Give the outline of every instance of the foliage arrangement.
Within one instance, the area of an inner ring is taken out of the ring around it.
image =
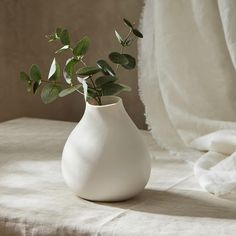
[[[117,83],[118,77],[117,73],[120,66],[128,70],[134,69],[136,65],[136,61],[134,57],[123,52],[128,47],[138,38],[143,38],[142,34],[138,29],[134,28],[134,24],[126,19],[123,19],[124,23],[128,28],[127,36],[123,37],[115,30],[115,35],[121,47],[120,52],[111,52],[108,57],[111,62],[116,65],[114,70],[107,61],[100,59],[96,62],[96,66],[88,66],[85,61],[85,56],[88,50],[90,44],[90,40],[88,36],[84,36],[80,41],[76,43],[74,47],[72,45],[68,30],[66,29],[58,28],[51,34],[46,36],[49,42],[60,41],[63,46],[54,53],[57,55],[69,50],[72,55],[67,59],[62,70],[61,67],[54,57],[53,59],[47,79],[43,79],[43,77],[38,66],[35,64],[32,65],[28,75],[25,71],[20,73],[20,79],[26,83],[27,91],[36,94],[39,89],[41,89],[41,99],[46,104],[53,102],[59,97],[63,97],[75,92],[83,94],[86,100],[89,98],[94,100],[97,105],[102,105],[101,96],[116,95],[123,91],[130,91],[131,88],[123,84]],[[63,80],[61,78],[63,74]]]

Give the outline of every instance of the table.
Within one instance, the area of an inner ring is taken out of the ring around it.
[[[148,131],[141,131],[145,140],[149,146],[151,154],[155,157],[150,180],[145,190],[138,196],[128,201],[113,203],[100,203],[86,201],[75,196],[66,186],[60,173],[60,161],[62,149],[67,137],[76,124],[68,122],[24,118],[8,121],[0,124],[0,236],[17,235],[56,235],[87,235],[128,236],[183,235],[236,235],[236,195],[232,194],[224,197],[218,198],[201,190],[193,175],[191,167],[184,162],[176,159],[166,152],[157,149]]]

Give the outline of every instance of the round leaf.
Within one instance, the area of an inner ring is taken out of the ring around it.
[[[112,62],[116,64],[119,64],[124,65],[129,63],[128,59],[123,55],[117,52],[113,52],[109,54],[109,57]]]
[[[46,84],[43,88],[41,93],[41,97],[42,101],[46,104],[50,103],[57,99],[59,96],[60,90],[61,92],[61,87],[57,85],[53,84]]]
[[[124,65],[122,65],[123,67],[130,70],[130,69],[134,69],[136,65],[136,61],[135,58],[128,54],[123,54],[128,60],[129,61],[128,64]]]
[[[85,78],[82,82],[83,92],[85,101],[87,101],[88,95],[88,85],[86,81],[86,80]]]
[[[108,63],[104,60],[98,60],[97,63],[98,67],[102,69],[104,73],[105,74],[109,74],[113,76],[115,75],[115,72],[114,71]]]
[[[56,27],[56,34],[59,39],[61,35],[61,34],[63,30],[63,29],[58,27],[57,29]]]
[[[57,63],[55,58],[54,58],[52,63],[50,69],[48,77],[49,80],[57,80],[60,76],[60,65]]]
[[[88,92],[87,97],[90,98],[88,97],[94,98],[98,96],[98,92],[94,89],[92,88],[88,88]]]
[[[87,88],[87,98],[86,96],[87,100],[89,98],[94,98],[98,96],[98,94],[96,90],[91,88]],[[78,90],[80,91],[80,93],[84,94],[84,89],[82,85]]]
[[[101,69],[96,67],[82,67],[84,68],[80,68],[77,73],[79,75],[85,76],[90,75],[92,75],[97,73],[101,71]]]
[[[123,87],[122,91],[130,92],[132,90],[131,87],[128,86],[123,84],[118,84]]]
[[[67,60],[63,73],[65,79],[68,84],[70,84],[73,76],[74,71],[74,67],[78,62],[79,61],[75,58],[71,58]]]
[[[36,81],[42,80],[41,79],[41,74],[38,66],[34,64],[31,66],[30,73],[31,80]]]
[[[105,75],[107,76],[102,76],[97,78],[95,81],[96,86],[99,87],[104,86],[102,85],[109,83],[114,82],[118,79],[116,77],[109,75]]]
[[[110,84],[106,84],[102,86],[102,90],[103,96],[117,95],[118,94],[123,91],[130,91],[130,88],[129,87],[122,84],[114,83],[108,83]]]
[[[118,32],[115,30],[115,34],[118,40],[121,45],[124,45],[124,41]]]
[[[82,85],[76,85],[74,86],[63,90],[59,93],[59,97],[63,97],[68,95],[74,92],[79,89]]]
[[[131,30],[133,31],[133,34],[140,38],[143,38],[143,36],[141,32],[136,29]]]
[[[62,44],[65,45],[70,45],[70,41],[69,34],[67,29],[65,29],[61,32],[60,39]]]
[[[128,27],[133,28],[133,24],[132,26],[131,22],[124,18],[123,20],[124,22]]]
[[[82,38],[77,44],[73,51],[73,54],[76,56],[80,56],[85,55],[88,49],[90,43],[90,39],[86,36]]]
[[[28,82],[29,80],[30,82],[30,78],[27,73],[24,72],[20,72],[20,80]]]
[[[64,46],[60,48],[60,49],[55,52],[57,54],[67,50],[67,48],[68,50],[70,46],[68,45],[64,45]]]

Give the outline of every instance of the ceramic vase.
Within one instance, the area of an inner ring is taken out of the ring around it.
[[[87,102],[85,112],[82,118],[70,135],[64,147],[62,158],[62,173],[66,183],[75,194],[85,199],[95,201],[119,201],[128,199],[136,195],[142,191],[149,180],[151,167],[149,154],[146,146],[140,134],[140,132],[128,115],[123,105],[121,98],[113,96],[102,97],[102,105],[100,106]]]

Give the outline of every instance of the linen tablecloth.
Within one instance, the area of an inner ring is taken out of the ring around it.
[[[76,197],[65,184],[61,175],[60,162],[63,146],[69,134],[76,124],[68,122],[23,118],[0,123],[0,236],[18,235],[87,235],[128,236],[183,235],[236,235],[236,195],[233,194],[218,198],[202,190],[199,186],[193,175],[191,167],[186,163],[173,157],[166,152],[157,149],[148,131],[141,131],[151,153],[154,158],[150,180],[144,191],[136,197],[128,201],[113,203],[106,203],[90,202]]]

